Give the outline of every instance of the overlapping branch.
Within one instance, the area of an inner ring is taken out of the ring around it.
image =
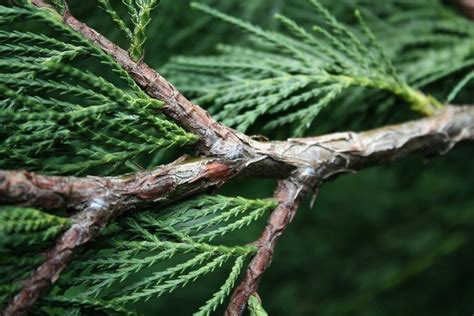
[[[50,208],[63,208],[77,211],[73,226],[59,238],[56,245],[48,254],[48,258],[24,283],[23,288],[5,310],[5,315],[17,315],[29,310],[43,291],[53,284],[71,260],[76,250],[82,245],[99,234],[101,229],[117,216],[147,203],[169,203],[221,185],[236,176],[270,177],[282,179],[275,194],[280,204],[270,217],[268,223],[257,244],[259,249],[252,261],[241,285],[236,289],[228,309],[228,315],[237,315],[242,312],[250,295],[256,291],[262,274],[270,263],[275,245],[282,232],[291,219],[299,203],[308,189],[316,187],[340,174],[396,160],[411,154],[429,155],[446,152],[461,141],[474,140],[474,107],[467,106],[459,107],[448,106],[434,116],[411,122],[360,133],[339,133],[316,137],[274,142],[259,142],[215,122],[205,110],[187,100],[169,82],[143,62],[134,62],[126,52],[95,31],[73,17],[66,11],[63,17],[65,23],[95,43],[114,58],[150,96],[166,102],[163,113],[200,138],[197,148],[204,158],[182,158],[173,163],[149,172],[143,172],[117,177],[89,177],[85,178],[40,176],[26,172],[10,171],[0,171],[0,204],[14,204]],[[32,0],[33,4],[43,9],[52,9],[42,0]]]
[[[150,172],[145,172],[118,177],[95,177],[83,178],[42,176],[26,172],[8,171],[0,171],[0,203],[16,204],[47,208],[64,208],[80,210],[74,217],[74,224],[58,239],[56,244],[47,254],[47,260],[35,270],[29,278],[24,281],[23,287],[10,303],[4,311],[4,315],[19,315],[27,312],[34,304],[41,294],[53,284],[67,266],[80,246],[99,235],[102,228],[106,226],[111,220],[125,211],[131,210],[146,203],[168,203],[222,184],[242,169],[241,161],[216,161],[206,158],[189,161],[184,157],[174,163]]]

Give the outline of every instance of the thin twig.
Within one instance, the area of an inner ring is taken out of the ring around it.
[[[281,235],[293,218],[298,207],[307,190],[308,186],[301,179],[295,178],[280,181],[274,195],[279,204],[269,217],[267,224],[261,235],[256,243],[258,248],[247,269],[245,276],[238,287],[234,291],[225,313],[226,316],[237,316],[242,314],[250,296],[256,294],[261,279],[264,273],[271,263],[275,247],[278,240]]]

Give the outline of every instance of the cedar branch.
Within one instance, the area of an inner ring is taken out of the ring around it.
[[[231,158],[235,158],[245,155],[244,150],[247,148],[240,145],[240,137],[246,138],[245,136],[228,127],[219,124],[210,117],[209,113],[200,107],[194,104],[185,97],[167,80],[141,60],[135,62],[127,52],[90,27],[76,19],[67,9],[62,17],[65,24],[66,24],[91,41],[115,59],[130,75],[141,88],[152,97],[164,101],[165,105],[160,109],[164,114],[179,123],[179,125],[198,136],[199,140],[196,146],[202,153]],[[50,5],[43,0],[32,0],[32,4],[41,9],[47,9],[57,13]]]
[[[182,159],[153,171],[127,175],[123,177],[68,178],[40,176],[24,172],[0,171],[0,204],[15,204],[57,208],[68,208],[78,210],[73,226],[59,238],[56,245],[49,253],[49,258],[24,283],[22,290],[7,307],[4,315],[16,315],[29,311],[40,295],[52,285],[71,260],[77,248],[99,234],[101,229],[113,218],[142,204],[155,202],[168,203],[222,184],[238,175],[287,179],[280,182],[276,195],[281,203],[269,218],[269,224],[261,236],[259,250],[251,263],[247,277],[234,294],[229,310],[240,314],[251,291],[255,292],[262,273],[268,267],[276,240],[288,223],[300,200],[309,187],[316,186],[341,174],[383,163],[387,163],[415,153],[426,155],[446,152],[460,141],[474,140],[474,107],[447,107],[432,117],[361,133],[339,133],[312,138],[296,139],[280,142],[258,142],[214,121],[205,110],[189,101],[168,81],[142,61],[134,62],[128,53],[91,28],[76,19],[66,10],[62,18],[65,23],[111,55],[132,77],[141,88],[151,96],[165,102],[163,113],[200,138],[196,148],[208,157],[195,160]],[[38,8],[52,10],[51,6],[42,0],[31,0]]]
[[[80,210],[74,217],[74,224],[58,238],[56,245],[48,252],[46,261],[42,264],[23,283],[23,287],[4,310],[4,315],[20,315],[28,312],[43,292],[56,282],[62,272],[68,265],[79,248],[90,240],[98,236],[103,228],[114,218],[126,211],[149,202],[164,203],[183,198],[210,188],[219,186],[238,172],[240,161],[227,162],[204,158],[190,161],[183,157],[174,163],[150,172],[143,172],[122,177],[93,177],[83,178],[42,176],[22,171],[0,171],[0,204],[4,203],[53,208],[65,207]]]
[[[263,142],[253,141],[247,144],[256,154],[246,159],[198,158],[182,158],[173,163],[148,172],[143,172],[117,177],[50,177],[15,171],[0,171],[0,204],[10,204],[74,208],[85,214],[93,214],[97,220],[89,222],[89,216],[78,215],[77,225],[85,228],[78,233],[72,228],[62,235],[53,249],[49,260],[24,282],[24,287],[7,308],[5,315],[17,315],[31,307],[42,292],[54,282],[71,259],[75,249],[100,233],[100,229],[116,216],[147,203],[168,203],[221,185],[237,175],[280,178],[289,177],[294,180],[281,182],[279,187],[283,188],[291,183],[298,183],[300,188],[317,186],[341,174],[400,159],[410,154],[429,155],[446,152],[461,141],[474,140],[474,106],[455,107],[449,106],[442,111],[431,117],[360,133],[337,133],[313,138],[291,139],[287,141]],[[277,215],[288,211],[280,208],[270,220],[281,221],[274,228],[280,229],[285,215]],[[274,245],[276,239],[270,231],[262,235],[266,242]],[[99,201],[101,205],[108,205],[104,210],[91,209],[90,205]],[[307,189],[298,189],[298,196],[288,200],[295,204]],[[72,251],[68,244],[70,234],[77,237]],[[258,284],[259,277],[251,279],[250,284]],[[284,201],[282,192],[278,197],[280,201]],[[64,257],[62,249],[69,249]],[[272,258],[265,255],[266,260]]]

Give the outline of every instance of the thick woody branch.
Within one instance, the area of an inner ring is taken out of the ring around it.
[[[235,159],[211,158],[181,158],[173,163],[148,172],[141,172],[118,177],[88,177],[84,178],[43,176],[21,171],[0,171],[0,204],[17,204],[48,208],[60,208],[81,209],[83,204],[97,198],[104,198],[115,207],[126,210],[144,203],[162,201],[170,202],[188,195],[218,186],[238,174],[255,177],[267,177],[284,179],[291,176],[296,169],[302,170],[306,168],[322,181],[333,178],[339,174],[393,161],[411,154],[431,155],[446,152],[460,141],[474,140],[474,106],[448,106],[442,111],[431,117],[360,133],[348,132],[330,134],[318,137],[265,142],[250,141],[246,144],[255,155],[244,158]]]
[[[116,211],[122,211],[132,209],[147,203],[169,202],[218,186],[227,181],[247,166],[251,161],[217,159],[209,158],[196,158],[182,157],[174,162],[151,171],[135,173],[116,177],[70,177],[44,176],[22,171],[0,171],[0,204],[13,204],[53,209],[68,209],[83,210],[90,201],[101,199]]]
[[[99,234],[101,229],[113,218],[146,203],[168,203],[205,190],[219,186],[237,175],[289,179],[280,182],[276,195],[280,204],[270,217],[268,225],[259,240],[259,249],[242,284],[234,294],[228,311],[230,315],[240,314],[250,294],[256,291],[261,276],[270,263],[276,241],[292,217],[302,197],[310,186],[316,186],[343,173],[393,161],[414,153],[428,155],[446,152],[460,141],[474,140],[474,107],[448,107],[432,117],[361,133],[348,132],[303,139],[294,139],[278,142],[258,142],[214,121],[205,110],[187,100],[176,88],[159,74],[141,61],[134,62],[125,51],[94,30],[76,19],[66,10],[63,21],[112,56],[150,96],[165,101],[163,113],[200,138],[197,149],[211,158],[179,159],[174,163],[149,172],[144,172],[118,177],[91,177],[85,178],[40,176],[25,172],[0,171],[0,204],[15,204],[49,208],[73,209],[78,211],[74,225],[59,238],[57,244],[49,253],[48,259],[24,283],[24,287],[6,309],[5,315],[17,315],[29,310],[43,291],[53,284],[71,260],[76,250],[82,245]],[[33,4],[42,9],[53,10],[44,0],[32,0]]]
[[[360,133],[337,133],[314,138],[294,139],[278,142],[252,142],[247,143],[256,154],[245,159],[199,158],[182,158],[173,163],[149,172],[143,172],[117,177],[89,177],[85,178],[40,176],[25,172],[0,171],[0,204],[15,204],[54,208],[70,208],[83,211],[77,218],[76,225],[65,233],[51,253],[50,259],[25,282],[25,286],[8,308],[9,311],[22,311],[31,306],[42,291],[52,284],[71,259],[75,249],[98,234],[101,228],[116,216],[147,203],[169,203],[211,188],[217,187],[238,175],[260,177],[291,178],[281,183],[276,197],[282,202],[270,219],[269,225],[261,237],[261,249],[253,264],[251,276],[232,301],[239,302],[257,285],[261,275],[270,261],[274,244],[291,217],[293,209],[308,186],[313,187],[344,173],[400,159],[410,154],[429,155],[446,152],[460,141],[474,140],[474,106],[449,107],[432,117]],[[23,300],[30,296],[28,303]],[[236,303],[232,306],[242,306]]]
[[[266,269],[270,266],[277,241],[293,218],[301,200],[304,197],[309,185],[304,183],[315,179],[302,179],[294,178],[280,181],[274,195],[279,204],[269,217],[267,224],[256,244],[258,248],[248,267],[245,275],[239,286],[235,289],[225,313],[226,316],[236,316],[241,315],[248,302],[249,297],[256,294],[261,279]]]
[[[474,106],[448,106],[443,110],[431,117],[396,125],[388,126],[365,132],[358,133],[350,132],[335,133],[317,137],[297,139],[291,139],[287,141],[261,142],[253,142],[252,145],[259,154],[266,155],[276,161],[289,165],[311,168],[320,181],[325,181],[343,173],[351,172],[375,165],[388,163],[416,153],[426,156],[445,153],[458,143],[462,141],[474,140]]]
[[[109,177],[101,178],[97,177],[85,178],[40,176],[26,172],[10,172],[0,171],[0,203],[9,203],[51,208],[72,208],[81,210],[74,218],[74,223],[58,240],[56,245],[48,252],[46,261],[36,269],[28,279],[24,281],[22,290],[17,294],[4,311],[4,315],[21,315],[30,310],[41,294],[56,282],[62,272],[68,265],[80,246],[99,235],[102,228],[106,226],[112,219],[125,211],[150,202],[170,202],[220,185],[237,173],[242,167],[239,161],[226,162],[203,158],[192,160],[180,159],[175,163],[153,171],[134,174],[123,177]]]

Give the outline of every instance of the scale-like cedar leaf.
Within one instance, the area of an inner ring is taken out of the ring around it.
[[[335,19],[318,1],[310,0],[311,5],[315,10],[314,19],[322,19],[322,23],[315,25],[309,30],[288,17],[277,14],[276,17],[287,31],[287,34],[265,30],[201,4],[193,4],[193,7],[234,25],[251,35],[254,43],[250,48],[230,46],[220,46],[221,55],[206,57],[175,58],[168,68],[169,73],[176,76],[179,87],[198,96],[196,101],[207,105],[216,118],[226,124],[244,131],[255,124],[259,118],[264,116],[267,122],[263,127],[272,130],[291,123],[295,126],[294,135],[302,135],[311,124],[320,111],[331,103],[350,87],[362,87],[389,93],[407,102],[414,110],[427,114],[432,113],[435,107],[440,105],[437,101],[411,87],[401,79],[381,45],[357,11],[355,16],[359,21],[359,33],[355,32]]]
[[[208,315],[220,305],[230,292],[239,275],[245,260],[257,250],[254,246],[229,244],[224,241],[215,241],[220,237],[251,224],[275,207],[276,203],[272,200],[250,200],[238,197],[210,196],[204,195],[168,207],[165,209],[142,212],[132,218],[123,220],[120,224],[120,229],[113,230],[110,234],[105,233],[103,240],[98,240],[97,250],[93,245],[78,258],[59,281],[55,290],[44,300],[46,305],[53,302],[70,302],[73,306],[99,310],[106,309],[118,311],[137,301],[144,301],[164,295],[187,285],[227,264],[231,263],[228,277],[217,291],[198,311],[198,315]],[[77,293],[78,290],[82,294],[71,296],[67,293]]]
[[[158,149],[178,145],[184,145],[194,142],[197,138],[158,114],[163,102],[148,97],[113,59],[94,45],[63,24],[59,15],[49,10],[37,10],[27,4],[21,7],[0,6],[0,25],[12,22],[14,27],[19,25],[19,21],[26,19],[37,22],[42,27],[29,31],[0,30],[0,124],[0,165],[4,168],[16,168],[19,164],[31,170],[39,170],[55,173],[81,173],[88,172],[113,173],[115,169],[133,165],[140,157],[155,154]],[[93,64],[103,63],[110,69],[110,73],[98,74]]]

